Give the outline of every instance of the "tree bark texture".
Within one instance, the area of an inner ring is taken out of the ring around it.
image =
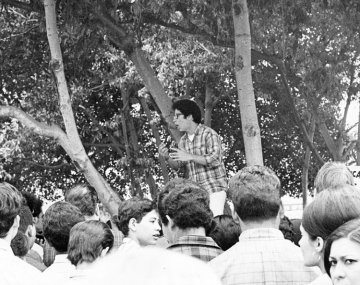
[[[63,62],[59,39],[57,31],[55,1],[53,0],[45,0],[44,2],[47,34],[51,55],[50,68],[56,79],[56,85],[59,96],[60,109],[64,122],[66,133],[63,134],[60,143],[65,150],[69,155],[80,172],[82,172],[86,179],[96,190],[101,201],[110,213],[112,215],[117,214],[118,204],[120,200],[116,193],[112,190],[110,186],[94,167],[85,150],[80,139],[71,105],[71,99],[69,94],[63,66]]]
[[[311,156],[311,149],[307,144],[304,158],[302,176],[302,180],[301,187],[302,185],[303,204],[303,208],[307,205],[308,187],[308,175],[310,166]],[[312,116],[310,125],[309,138],[312,142],[313,141],[316,125],[316,121],[314,116]]]
[[[257,116],[251,71],[251,39],[248,8],[246,0],[233,0],[232,6],[235,40],[235,71],[240,109],[241,120],[242,124],[242,130],[244,141],[247,165],[263,165],[263,159],[261,141],[260,130]]]

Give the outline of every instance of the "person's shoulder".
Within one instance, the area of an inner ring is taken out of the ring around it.
[[[42,274],[39,270],[17,257],[13,256],[5,259],[0,257],[0,267],[2,268],[1,279],[4,280],[9,280],[9,284],[37,284],[38,285],[43,284],[43,278]],[[3,284],[8,284],[6,282]]]

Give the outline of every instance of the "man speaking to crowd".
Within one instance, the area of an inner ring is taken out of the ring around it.
[[[223,213],[226,196],[227,184],[227,179],[225,167],[223,162],[221,142],[220,136],[212,129],[201,124],[201,112],[199,107],[193,100],[183,99],[175,102],[172,107],[175,113],[174,118],[174,122],[179,131],[184,132],[178,144],[178,148],[172,148],[168,149],[164,143],[159,144],[159,154],[164,157],[172,168],[177,169],[183,165],[185,165],[190,179],[195,181],[207,190],[210,194],[210,207],[215,217]]]

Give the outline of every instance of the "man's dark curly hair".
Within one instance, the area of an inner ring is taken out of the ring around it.
[[[77,185],[70,189],[66,191],[65,196],[65,201],[66,201],[79,208],[83,215],[88,216],[92,216],[95,214],[97,199],[97,194],[94,188],[91,186],[84,184],[79,184],[81,185]]]
[[[193,228],[197,228],[201,227],[208,228],[211,222],[212,216],[213,216],[209,206],[209,193],[203,188],[195,182],[187,179],[176,179],[168,182],[158,196],[158,208],[161,221],[165,226],[169,222],[166,216],[167,215],[173,220],[175,225],[181,229]]]
[[[71,228],[76,224],[85,220],[83,215],[78,208],[71,204],[67,202],[61,201],[54,204],[50,206],[44,215],[43,222],[44,236],[51,246],[53,246],[58,253],[63,253],[67,252],[68,245],[70,232]]]
[[[192,115],[193,119],[194,122],[198,124],[201,123],[201,111],[199,107],[196,102],[193,101],[188,99],[180,99],[182,100],[178,100],[173,103],[172,108],[175,112],[175,108],[176,109],[181,112],[184,116],[185,117]]]
[[[133,198],[123,201],[120,203],[118,211],[118,216],[114,219],[116,224],[121,232],[126,236],[128,235],[129,231],[129,223],[130,219],[134,218],[139,223],[145,215],[153,210],[156,210],[156,203],[148,199],[144,198],[133,197]]]

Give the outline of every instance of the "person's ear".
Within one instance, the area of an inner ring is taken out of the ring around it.
[[[137,223],[136,219],[135,218],[131,218],[129,221],[128,228],[129,226],[129,230],[134,231],[136,231]]]
[[[25,235],[26,235],[31,238],[31,237],[35,237],[36,235],[36,230],[34,225],[28,225],[27,230],[26,228]]]
[[[324,241],[321,237],[317,237],[315,241],[315,250],[319,253],[321,253],[323,251],[324,247]]]
[[[173,219],[172,221],[172,217],[171,219],[169,215],[166,215],[167,221],[168,219],[168,224],[166,225],[170,228],[173,228],[174,226],[175,225]]]

